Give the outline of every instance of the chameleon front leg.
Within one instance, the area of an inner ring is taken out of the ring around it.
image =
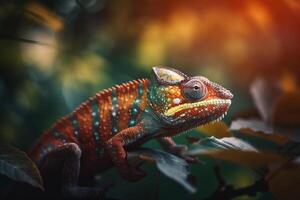
[[[171,137],[161,137],[157,139],[160,144],[164,150],[168,152],[184,159],[188,162],[193,163],[201,163],[201,161],[200,161],[195,157],[187,156],[183,154],[188,150],[188,147],[186,145],[176,144]]]
[[[80,170],[81,150],[77,144],[73,143],[66,143],[54,150],[44,157],[40,165],[40,168],[47,186],[49,184],[49,188],[56,187],[51,182],[51,178],[57,174],[61,174],[61,186],[62,186],[61,191],[63,196],[67,198],[85,199],[89,198],[104,197],[104,192],[101,188],[87,187],[78,186],[78,182]],[[56,172],[61,171],[61,173]]]
[[[127,161],[127,153],[125,149],[124,150],[124,146],[136,141],[137,140],[145,134],[145,130],[143,128],[139,123],[138,125],[122,130],[107,141],[105,146],[110,155],[111,158],[115,166],[122,177],[127,180],[132,181],[137,181],[146,176],[145,172],[142,171],[129,165]]]
[[[160,144],[164,150],[171,153],[175,155],[180,155],[189,149],[188,148],[186,145],[180,145],[176,144],[172,138],[170,137],[162,137],[157,139]]]

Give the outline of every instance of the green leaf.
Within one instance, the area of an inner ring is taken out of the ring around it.
[[[192,146],[192,147],[186,154],[190,156],[198,155],[205,152],[214,150],[231,149],[239,150],[244,151],[251,151],[255,152],[257,151],[253,146],[246,142],[238,138],[232,137],[227,137],[220,139],[216,138],[213,136],[210,137],[200,141],[198,144]]]
[[[212,137],[200,141],[197,145],[193,145],[191,149],[185,155],[192,156],[201,156],[199,155],[211,157],[215,159],[225,160],[249,167],[254,168],[270,164],[279,163],[283,161],[283,159],[280,155],[267,152],[260,152],[255,148],[246,142],[240,139],[232,137],[227,138],[219,139]]]
[[[193,184],[189,182],[189,174],[188,164],[184,159],[163,151],[155,149],[144,149],[144,148],[139,150],[130,152],[129,158],[130,157],[138,157],[143,160],[148,161],[153,161],[155,162],[158,169],[162,174],[175,181],[185,188],[188,192],[192,193],[196,193],[196,189]]]
[[[259,119],[238,119],[231,122],[230,130],[234,131],[238,131],[242,129],[250,129],[253,131],[258,132],[262,132],[266,134],[267,135],[269,135],[273,134],[274,130],[273,127],[269,125],[263,121]]]
[[[0,173],[5,175],[14,180],[19,181],[25,182],[35,187],[37,187],[43,190],[43,185],[41,176],[39,171],[37,167],[29,157],[23,152],[12,146],[4,144],[0,144]]]
[[[274,128],[263,121],[258,119],[238,119],[231,122],[230,130],[235,131],[239,131],[243,134],[261,138],[270,141],[274,142],[280,145],[282,145],[286,144],[289,140],[287,136],[281,134],[275,133],[274,132]]]

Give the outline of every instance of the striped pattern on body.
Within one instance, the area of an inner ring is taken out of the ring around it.
[[[47,154],[65,143],[72,142],[77,143],[80,147],[83,153],[87,155],[101,155],[103,152],[103,143],[122,130],[136,125],[139,121],[143,112],[147,106],[148,85],[149,83],[147,79],[138,79],[130,82],[115,86],[109,89],[104,90],[98,93],[87,101],[82,104],[73,112],[69,115],[61,119],[42,135],[40,139],[34,147],[30,154],[35,160],[39,160]]]

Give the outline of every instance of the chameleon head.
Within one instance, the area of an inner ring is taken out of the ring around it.
[[[226,114],[231,104],[231,100],[233,96],[230,91],[202,76],[190,77],[175,69],[164,67],[153,67],[152,73],[153,71],[149,93],[150,104],[155,113],[165,122],[172,127],[179,127],[188,129],[214,121],[221,120]]]

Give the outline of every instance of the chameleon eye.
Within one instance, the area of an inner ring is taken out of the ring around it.
[[[188,98],[190,100],[196,101],[194,100],[199,100],[205,97],[207,93],[207,89],[205,85],[202,82],[198,80],[193,79],[187,82],[183,85],[183,93],[187,99]]]

